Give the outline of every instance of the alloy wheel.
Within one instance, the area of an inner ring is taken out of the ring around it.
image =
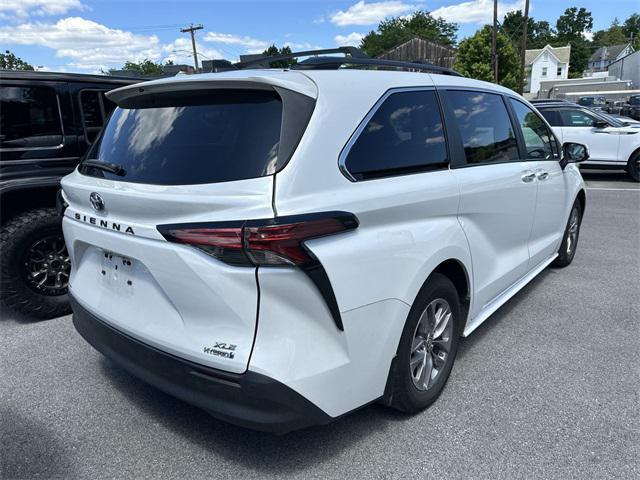
[[[425,391],[431,388],[444,368],[451,348],[453,336],[453,323],[451,307],[447,301],[441,297],[430,302],[422,314],[415,329],[410,358],[410,371],[413,383],[418,390]]]
[[[573,254],[577,243],[579,228],[579,216],[577,208],[574,208],[571,213],[568,230],[566,252],[569,257]]]
[[[27,250],[24,256],[24,270],[27,282],[30,287],[39,293],[46,295],[61,295],[67,292],[70,269],[70,261],[64,240],[60,235],[53,235],[38,240]]]

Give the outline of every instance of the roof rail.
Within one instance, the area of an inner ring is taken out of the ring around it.
[[[258,67],[262,66],[268,68],[272,62],[292,59],[307,56],[322,55],[334,53],[343,53],[354,58],[369,58],[363,51],[355,47],[346,46],[327,49],[323,49],[294,52],[288,54],[270,55],[242,56],[248,59],[235,64],[236,68],[241,69],[252,67]]]
[[[308,59],[291,67],[297,69],[337,69],[344,65],[362,65],[393,68],[402,68],[421,72],[442,74],[462,77],[463,75],[453,70],[426,62],[420,63],[380,59],[366,57],[364,58],[357,58],[321,57],[317,57]]]
[[[345,46],[336,48],[293,52],[289,54],[257,56],[234,64],[237,69],[256,68],[256,67],[269,68],[272,62],[292,59],[302,57],[311,57],[290,67],[297,69],[337,69],[344,65],[361,65],[394,68],[401,68],[423,72],[436,73],[457,76],[463,76],[451,69],[420,61],[412,62],[378,59],[367,56],[360,48]],[[344,57],[328,56],[323,55],[343,52]]]

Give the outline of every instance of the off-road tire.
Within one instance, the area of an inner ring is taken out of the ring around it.
[[[25,251],[41,238],[53,235],[62,236],[61,222],[54,208],[42,208],[28,211],[17,215],[0,228],[0,298],[4,307],[7,307],[26,316],[39,319],[48,319],[57,317],[70,313],[70,308],[66,288],[58,295],[46,295],[36,291],[27,283],[24,262]]]

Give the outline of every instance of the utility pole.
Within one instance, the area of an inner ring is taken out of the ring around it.
[[[492,52],[491,56],[492,60],[492,67],[494,80],[494,84],[498,82],[498,71],[497,46],[497,12],[498,0],[494,0],[493,18],[492,39]]]
[[[528,17],[529,5],[529,0],[525,0],[524,18],[523,29],[522,27],[523,33],[521,47],[520,70],[518,88],[518,93],[523,94],[525,81],[525,56],[527,44]]]
[[[204,28],[202,24],[196,25],[191,24],[190,27],[184,28],[180,30],[183,33],[190,33],[191,37],[192,44],[193,54],[195,69],[195,73],[198,73],[199,70],[198,63],[197,53],[195,39],[195,31],[199,30]]]

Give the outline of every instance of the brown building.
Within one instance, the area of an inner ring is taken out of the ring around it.
[[[448,68],[453,68],[456,52],[454,48],[438,44],[418,37],[415,37],[398,45],[378,56],[377,58],[384,59],[402,61],[422,61]]]

